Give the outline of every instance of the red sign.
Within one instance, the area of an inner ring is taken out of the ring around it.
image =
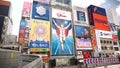
[[[115,35],[112,36],[112,41],[115,42],[119,41],[118,40],[118,37]]]
[[[110,31],[110,26],[109,28],[107,17],[99,14],[93,13],[93,17],[95,29],[105,30]]]

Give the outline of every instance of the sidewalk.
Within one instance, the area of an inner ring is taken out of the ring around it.
[[[106,66],[96,67],[97,68],[120,68],[120,64],[116,64],[114,65],[110,65]]]

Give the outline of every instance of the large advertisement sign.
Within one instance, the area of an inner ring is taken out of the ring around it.
[[[71,15],[70,17],[71,13],[70,12],[59,10],[55,9],[55,11],[53,8],[52,12],[53,10],[52,16],[53,14],[52,23],[52,55],[70,55],[74,54],[74,50],[73,39],[72,32],[72,28]],[[55,12],[56,10],[60,12]]]
[[[75,28],[75,35],[78,37],[90,37],[90,28],[89,27],[76,25]]]
[[[116,35],[112,35],[112,40],[113,42],[117,42],[118,40],[118,36]]]
[[[75,40],[76,48],[77,50],[86,49],[92,49],[92,47],[90,37],[90,28],[85,26],[83,26],[75,25],[75,36],[76,36]]]
[[[50,22],[39,20],[32,20],[31,28],[30,35],[30,39],[29,37],[30,41],[30,48],[49,48],[50,42]]]
[[[95,26],[95,29],[105,30],[110,31],[110,28],[108,24],[108,21],[105,10],[106,9],[102,8],[96,6],[90,5],[88,8],[88,13],[90,25]]]
[[[112,34],[113,33],[117,34],[117,29],[115,24],[113,23],[109,23]]]
[[[91,41],[90,38],[84,39],[86,38],[76,38],[76,49],[79,50],[83,49],[81,50],[86,49],[92,49]]]
[[[24,2],[22,13],[22,17],[30,17],[31,11],[32,3],[28,2]]]
[[[49,21],[50,8],[47,6],[42,4],[36,3],[34,1],[32,9],[32,18],[35,19],[44,20]]]
[[[77,13],[77,19],[78,21],[82,21],[85,22],[86,20],[85,16],[85,12],[81,11],[76,11]]]
[[[50,0],[33,0],[35,1],[47,4],[49,4]]]
[[[118,41],[120,45],[120,29],[119,29],[117,34],[118,36]]]

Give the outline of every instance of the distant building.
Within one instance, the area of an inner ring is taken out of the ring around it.
[[[17,36],[15,35],[7,35],[5,41],[5,45],[10,45],[8,44],[16,45],[17,43]]]

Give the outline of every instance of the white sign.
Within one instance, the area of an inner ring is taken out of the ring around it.
[[[71,12],[62,10],[52,8],[52,17],[55,18],[68,20],[71,20]]]
[[[98,37],[103,38],[112,38],[112,33],[109,31],[100,30],[96,30],[95,30],[97,34],[98,32]]]

